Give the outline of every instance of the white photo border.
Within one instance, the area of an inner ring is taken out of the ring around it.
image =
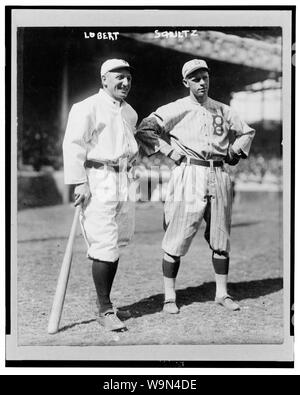
[[[10,232],[10,239],[6,245],[6,294],[7,298],[6,313],[6,352],[7,366],[13,366],[13,361],[26,365],[26,361],[47,366],[52,363],[67,361],[78,361],[78,366],[111,366],[134,365],[145,366],[154,362],[155,367],[163,365],[163,361],[169,361],[171,365],[185,361],[186,366],[199,366],[215,362],[234,363],[238,361],[242,367],[243,362],[272,363],[293,363],[293,328],[291,324],[294,287],[294,213],[295,155],[294,151],[295,135],[295,94],[293,85],[295,80],[292,62],[291,46],[295,37],[294,7],[271,7],[192,7],[184,9],[180,7],[169,7],[152,9],[144,7],[74,7],[12,7],[6,12],[11,12],[11,24],[7,24],[11,29],[9,41],[11,45],[11,68],[6,70],[6,87],[11,89],[11,103],[6,109],[7,122],[6,143],[7,162],[10,155],[11,161],[6,168],[6,183],[11,188],[7,188],[6,201],[6,209],[10,209],[10,221],[6,225]],[[264,345],[206,345],[112,346],[101,346],[101,359],[99,359],[99,347],[26,346],[22,347],[17,345],[17,273],[17,182],[17,123],[16,53],[17,43],[16,32],[18,27],[102,26],[131,27],[144,26],[197,26],[201,25],[217,27],[281,26],[283,35],[283,53],[282,57],[283,73],[283,169],[284,187],[283,191],[284,297],[284,344]],[[122,13],[117,13],[115,9],[122,9]],[[6,92],[6,100],[10,94]],[[11,77],[11,87],[8,81]],[[224,8],[220,14],[220,8]]]

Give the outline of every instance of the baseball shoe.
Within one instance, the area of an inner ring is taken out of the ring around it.
[[[179,313],[179,310],[176,304],[175,300],[171,299],[164,301],[163,311],[170,314],[175,314]]]
[[[127,319],[131,318],[131,314],[129,310],[120,310],[116,307],[113,307],[113,309],[118,318],[120,318],[120,320],[129,320]],[[96,302],[97,310],[95,312],[96,316],[98,316],[100,311],[100,306],[98,298],[97,297]]]
[[[219,298],[216,297],[215,299],[215,303],[221,305],[227,309],[232,311],[236,311],[240,310],[240,307],[238,303],[232,300],[234,299],[229,295],[224,295],[223,297]]]
[[[124,310],[116,309],[116,314],[119,319],[122,320],[130,319],[131,318],[131,314],[129,310]]]
[[[119,319],[124,320],[131,318],[131,314],[129,310],[122,310],[115,307],[113,307],[113,310]],[[97,297],[96,301],[97,311],[95,311],[96,316],[98,316],[100,311],[100,305]]]
[[[98,319],[97,317],[97,321],[105,330],[110,331],[120,331],[125,330],[127,329],[125,325],[117,316],[113,310],[110,310],[104,313],[100,313]]]

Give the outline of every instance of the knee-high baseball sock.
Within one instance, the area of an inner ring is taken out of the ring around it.
[[[213,254],[212,260],[215,273],[216,287],[216,298],[220,298],[228,294],[227,287],[228,280],[229,264],[229,258],[227,257],[222,256],[218,255],[217,257]]]
[[[92,274],[97,294],[99,303],[99,312],[104,313],[112,308],[112,304],[110,298],[110,294],[114,278],[117,270],[118,264],[118,260],[114,262],[101,261],[97,260],[93,260],[92,269]]]
[[[175,260],[174,258],[172,263],[164,257],[162,264],[163,277],[164,285],[165,300],[176,300],[176,294],[175,287],[176,279],[180,264],[180,259],[178,258]],[[167,259],[171,259],[168,256]]]

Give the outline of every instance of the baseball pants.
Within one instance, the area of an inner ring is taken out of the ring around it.
[[[174,168],[168,187],[167,195],[164,210],[165,233],[162,244],[163,250],[168,254],[174,256],[183,256],[187,253],[192,241],[200,226],[203,218],[204,218],[207,224],[206,226],[205,237],[209,244],[211,249],[221,255],[228,256],[230,249],[230,234],[232,202],[232,187],[230,177],[223,167],[206,167],[202,166],[181,164],[180,166]]]
[[[97,169],[94,168],[86,169],[91,193],[91,197],[81,213],[80,221],[83,233],[87,246],[87,256],[92,259],[114,262],[119,258],[120,252],[119,248],[128,245],[134,233],[135,217],[135,208],[134,201],[129,200],[129,189],[131,184],[131,180],[126,171],[117,172],[107,166]]]

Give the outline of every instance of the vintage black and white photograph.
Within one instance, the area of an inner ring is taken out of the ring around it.
[[[11,258],[7,267],[10,277],[10,303],[8,307],[7,360],[177,361],[293,361],[293,263],[291,259],[291,153],[294,139],[292,89],[292,7],[274,10],[254,10],[148,9],[103,9],[59,10],[42,8],[11,10],[11,119],[9,123],[11,139]]]

